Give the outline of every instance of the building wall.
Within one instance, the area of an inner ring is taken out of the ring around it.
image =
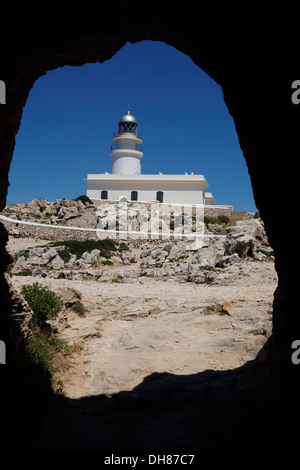
[[[200,182],[188,182],[154,181],[105,181],[101,182],[97,181],[89,181],[87,184],[87,195],[90,199],[101,200],[101,191],[104,190],[108,191],[108,200],[118,201],[120,196],[125,196],[131,201],[131,191],[138,191],[138,201],[156,201],[156,194],[158,190],[164,192],[163,203],[203,204],[205,188],[204,184]]]

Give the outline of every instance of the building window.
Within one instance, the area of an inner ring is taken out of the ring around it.
[[[138,192],[136,191],[131,191],[131,201],[137,201],[138,199]]]
[[[101,199],[103,200],[107,200],[108,198],[108,194],[107,190],[102,190],[101,193]]]
[[[163,202],[163,193],[162,191],[158,191],[156,194],[156,200],[161,203]]]

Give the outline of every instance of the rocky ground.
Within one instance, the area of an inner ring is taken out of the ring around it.
[[[57,366],[56,375],[65,395],[70,398],[79,398],[94,395],[110,396],[119,392],[132,390],[154,373],[169,373],[179,376],[187,376],[209,370],[222,371],[234,370],[255,358],[270,334],[271,328],[273,295],[277,282],[273,256],[267,241],[261,220],[254,213],[227,230],[227,237],[207,237],[203,247],[199,249],[189,242],[165,240],[145,241],[141,242],[126,240],[125,245],[118,243],[108,258],[100,247],[91,249],[78,256],[70,252],[68,245],[50,246],[43,240],[10,236],[8,249],[12,256],[9,274],[13,288],[20,292],[22,285],[38,282],[57,292],[64,302],[64,306],[56,320],[52,322],[53,330],[70,344],[79,346]],[[85,309],[83,314],[76,313],[70,307],[80,300]]]

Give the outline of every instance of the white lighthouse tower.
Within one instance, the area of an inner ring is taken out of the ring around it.
[[[143,151],[140,145],[142,142],[141,138],[137,135],[138,122],[128,109],[127,113],[123,115],[119,121],[117,135],[113,135],[111,150],[111,173],[106,172],[101,174],[88,174],[87,179],[83,180],[87,183],[87,196],[93,200],[98,200],[119,201],[120,198],[127,198],[128,201],[135,201],[148,203],[157,202],[165,204],[196,204],[215,205],[215,201],[211,193],[205,192],[209,185],[203,175],[199,174],[163,174],[161,171],[156,174],[142,174],[141,169],[141,160],[143,156]]]
[[[126,114],[121,117],[119,124],[118,136],[114,136],[112,140],[116,145],[111,145],[111,158],[112,156],[111,174],[128,175],[141,175],[141,159],[143,155],[142,149],[138,147],[143,141],[137,137],[137,120],[131,113],[129,109]]]

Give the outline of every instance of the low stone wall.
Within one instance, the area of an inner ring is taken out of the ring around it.
[[[27,237],[32,238],[51,241],[64,240],[76,240],[80,241],[89,240],[97,240],[107,238],[114,238],[119,239],[118,234],[106,232],[100,232],[93,229],[74,227],[61,226],[44,224],[33,222],[28,222],[10,218],[0,215],[0,221],[5,227],[9,234],[13,236]],[[208,207],[206,206],[204,210],[204,215],[211,216],[225,215],[229,217],[231,216],[233,210],[232,206],[214,206]],[[140,235],[133,236],[131,233],[130,239],[138,242],[139,239],[142,243],[145,238]],[[126,235],[120,238],[126,240]]]
[[[45,225],[43,224],[37,224],[21,223],[21,221],[12,222],[5,219],[0,216],[0,221],[5,227],[9,235],[27,237],[39,239],[44,240],[54,241],[59,240],[77,240],[81,241],[89,239],[93,239],[95,240],[100,238],[97,234],[95,230],[79,229],[70,228]]]
[[[233,211],[233,207],[231,206],[217,206],[211,205],[213,206],[205,206],[204,210],[204,214],[205,216],[216,217],[220,215],[223,215],[229,217],[232,215]]]

